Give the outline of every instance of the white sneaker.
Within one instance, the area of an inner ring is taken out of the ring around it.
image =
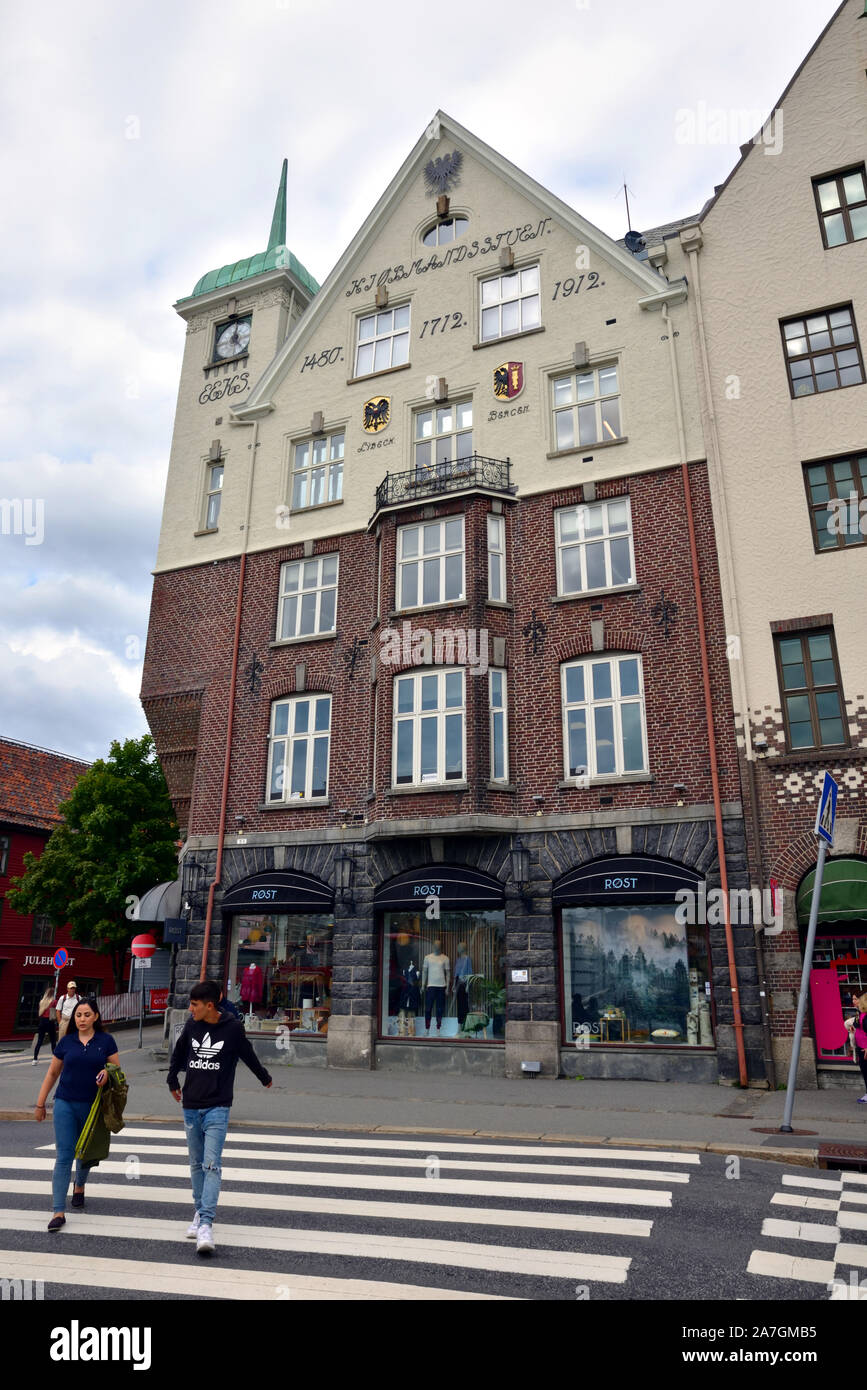
[[[36,1065],[38,1059],[33,1057],[31,1065]]]
[[[188,1228],[186,1235],[188,1239],[196,1238],[201,1222],[200,1214],[196,1212],[193,1221]]]
[[[211,1226],[206,1224],[200,1223],[197,1233],[197,1254],[210,1256],[214,1254],[215,1248]]]

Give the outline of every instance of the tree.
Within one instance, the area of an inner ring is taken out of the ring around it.
[[[58,807],[64,821],[54,829],[40,857],[29,853],[24,856],[25,874],[14,882],[7,897],[15,912],[45,914],[56,927],[69,923],[76,941],[111,957],[116,990],[122,989],[124,960],[131,940],[140,927],[126,916],[128,896],[140,896],[159,882],[176,877],[178,829],[162,770],[154,754],[153,739],[145,737],[112,742],[108,759],[100,759],[79,779],[69,798]]]

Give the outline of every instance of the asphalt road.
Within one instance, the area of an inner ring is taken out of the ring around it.
[[[113,1140],[112,1156],[93,1173],[84,1213],[70,1212],[60,1235],[48,1234],[53,1135],[51,1124],[0,1123],[0,1278],[43,1279],[45,1300],[308,1299],[507,1299],[595,1303],[625,1300],[693,1304],[719,1300],[744,1302],[737,1315],[769,1316],[771,1303],[829,1302],[831,1279],[847,1282],[867,1246],[858,1245],[866,1186],[811,1169],[706,1154],[496,1141],[331,1133],[232,1130],[223,1155],[223,1188],[214,1231],[218,1253],[206,1260],[183,1235],[193,1214],[181,1117],[176,1125],[132,1124]]]

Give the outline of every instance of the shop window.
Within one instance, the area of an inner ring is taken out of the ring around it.
[[[541,310],[539,265],[517,270],[481,281],[481,341],[486,342],[538,328],[541,324]]]
[[[491,668],[489,675],[491,772],[491,780],[495,782],[508,782],[508,725],[507,718],[506,671]]]
[[[49,946],[54,945],[55,937],[55,927],[47,916],[38,914],[33,917],[31,928],[31,944]]]
[[[462,515],[421,525],[399,528],[398,536],[397,608],[402,609],[420,607],[462,600],[464,596],[464,523]]]
[[[10,840],[9,836],[0,836],[0,876],[7,875]]]
[[[393,780],[395,785],[445,784],[465,777],[465,691],[463,670],[441,671],[399,675],[394,682]]]
[[[355,377],[368,375],[408,363],[409,359],[410,319],[410,305],[406,304],[401,306],[359,318],[355,368]]]
[[[49,975],[41,976],[21,976],[19,983],[19,989],[14,1028],[16,1032],[35,1031],[38,1020],[38,1004],[46,988],[53,985],[53,977]],[[83,993],[79,987],[78,994]]]
[[[552,380],[555,449],[559,451],[588,447],[600,443],[617,441],[622,437],[618,372],[616,363],[589,370],[556,377]]]
[[[647,765],[642,665],[640,656],[611,657],[570,663],[561,668],[566,778],[613,776],[646,771]]]
[[[340,431],[329,436],[323,435],[295,444],[293,455],[291,510],[295,511],[342,500],[342,486],[345,438],[344,432]]]
[[[505,974],[505,915],[503,911],[444,911],[438,920],[428,921],[422,911],[384,913],[381,1014],[379,1019],[383,1037],[431,1037],[456,1042],[504,1040],[505,1032],[506,997]]]
[[[334,553],[285,564],[281,568],[281,576],[277,634],[281,640],[335,631],[339,556]]]
[[[793,752],[802,749],[847,745],[847,737],[843,713],[842,690],[832,630],[777,635],[774,639],[788,749]]]
[[[488,599],[495,601],[506,601],[505,551],[505,521],[503,516],[491,513],[487,517],[488,590]]]
[[[562,918],[565,1041],[590,1046],[606,1043],[686,1046],[713,1046],[713,1037],[709,990],[710,972],[706,928],[678,923],[673,905],[564,907]]]
[[[555,514],[558,595],[590,592],[632,583],[635,578],[633,551],[630,498],[626,497],[560,509]]]
[[[268,785],[269,803],[327,797],[330,731],[331,695],[310,695],[276,701],[272,707]]]
[[[273,1034],[279,1031],[303,1037],[325,1037],[330,1019],[334,920],[330,914],[237,915],[232,924],[225,992],[243,1013],[247,1032]]]

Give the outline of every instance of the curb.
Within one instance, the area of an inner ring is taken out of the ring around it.
[[[269,1129],[400,1135],[411,1134],[447,1138],[483,1138],[529,1142],[542,1141],[572,1146],[591,1145],[614,1148],[634,1147],[646,1150],[704,1152],[742,1158],[778,1162],[803,1167],[818,1167],[817,1149],[763,1146],[715,1141],[662,1140],[613,1136],[581,1136],[547,1132],[524,1132],[383,1125],[306,1123],[296,1122],[236,1120],[231,1123],[234,1129]],[[126,1122],[139,1122],[175,1124],[178,1120],[163,1115],[129,1114],[124,1117]],[[0,1111],[0,1122],[34,1122],[32,1110],[20,1111]]]

